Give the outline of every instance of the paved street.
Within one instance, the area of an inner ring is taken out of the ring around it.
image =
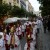
[[[43,50],[43,40],[44,32],[43,25],[41,24],[39,33],[38,34],[38,39],[37,37],[38,43],[37,41],[38,45],[37,50]]]
[[[38,46],[37,50],[50,50],[50,32],[44,33],[44,30],[42,25],[39,35],[38,33],[38,39],[37,37],[38,41]],[[26,39],[24,37],[21,41],[22,46],[22,50],[24,50],[24,46],[26,42]]]
[[[20,50],[24,50],[24,47],[26,42],[26,38],[24,36],[21,41],[21,45],[22,49]]]
[[[50,32],[46,32],[48,33],[44,34],[43,41],[43,50],[50,50]]]
[[[50,50],[50,32],[47,30],[50,30],[50,0],[0,0],[0,50]],[[24,34],[24,38],[22,35],[24,31],[25,36]],[[46,31],[46,33],[43,32]]]
[[[38,50],[50,50],[50,32],[48,32],[44,33],[43,31],[43,34],[41,30],[41,33],[38,34]]]

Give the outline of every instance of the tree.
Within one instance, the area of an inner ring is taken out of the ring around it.
[[[10,6],[8,4],[2,3],[4,4],[0,4],[0,16],[9,15]]]
[[[42,16],[46,16],[50,15],[50,0],[38,0],[41,5],[40,8]]]
[[[13,6],[12,10],[11,11],[11,15],[13,16],[24,17],[26,14],[26,10],[22,8],[20,8],[17,6]]]
[[[4,3],[2,4],[0,4],[0,16],[4,16],[5,15],[10,16],[8,15],[12,16],[16,17],[14,16],[19,17],[26,17],[33,16],[33,14],[29,12],[26,11],[23,7],[19,8],[20,7],[13,5],[15,6],[11,6],[9,3],[9,5]]]

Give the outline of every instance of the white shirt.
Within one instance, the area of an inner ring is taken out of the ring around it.
[[[23,24],[22,26],[21,29],[22,27],[22,32],[26,31],[25,30],[25,28]]]
[[[36,26],[34,27],[33,28],[33,34],[36,34],[37,30]]]
[[[37,28],[40,28],[40,25],[41,21],[39,20],[37,20]]]
[[[29,23],[30,24],[32,25],[32,22],[30,20]]]
[[[20,45],[20,41],[17,35],[15,35],[15,43],[18,47]]]
[[[35,27],[37,30],[37,22],[33,21],[34,25],[35,23]]]
[[[17,35],[21,35],[22,33],[21,27],[17,27],[19,28],[16,28],[16,33]]]
[[[2,37],[0,40],[0,46],[3,47],[4,46],[4,42]]]
[[[0,40],[0,46],[3,47],[4,46],[4,42],[3,38],[4,40],[3,36],[3,32],[0,32],[0,34],[2,37]]]
[[[36,34],[37,32],[37,22],[32,21],[34,22],[32,23],[36,25],[33,27],[33,34]]]
[[[7,44],[10,44],[10,36],[6,34],[6,36]],[[4,39],[4,34],[3,36],[3,41]],[[5,42],[4,40],[4,44],[6,44]]]

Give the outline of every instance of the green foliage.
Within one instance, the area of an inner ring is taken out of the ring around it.
[[[40,8],[42,16],[46,16],[50,15],[50,0],[38,0],[41,5]]]
[[[14,16],[22,17],[26,17],[33,16],[33,14],[29,12],[28,13],[25,9],[21,8],[18,8],[20,7],[13,5],[15,6],[13,6],[3,3],[4,4],[0,4],[0,16],[5,15],[10,15],[16,17]]]
[[[0,16],[5,15],[7,15],[10,9],[10,6],[7,4],[0,4]]]
[[[22,8],[17,7],[19,6],[13,6],[13,9],[11,11],[11,15],[16,16],[24,16],[25,14],[25,10]]]

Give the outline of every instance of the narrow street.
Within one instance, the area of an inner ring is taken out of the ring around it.
[[[26,38],[24,36],[21,40],[21,48],[22,46],[21,50],[24,50],[24,47],[26,42]]]
[[[38,49],[36,50],[50,50],[50,32],[45,32],[47,33],[39,33],[38,36]]]
[[[0,0],[0,50],[50,50],[50,0]],[[47,33],[44,33],[45,32]]]
[[[36,43],[38,43],[38,47],[37,50],[50,50],[50,32],[46,31],[48,32],[44,33],[44,30],[42,25],[39,35],[38,33],[38,39],[37,37],[38,42]],[[24,50],[24,46],[26,42],[25,36],[21,41],[22,46],[22,50]]]
[[[50,50],[50,32],[47,32],[47,33],[42,36],[44,36],[43,39],[43,50]]]

